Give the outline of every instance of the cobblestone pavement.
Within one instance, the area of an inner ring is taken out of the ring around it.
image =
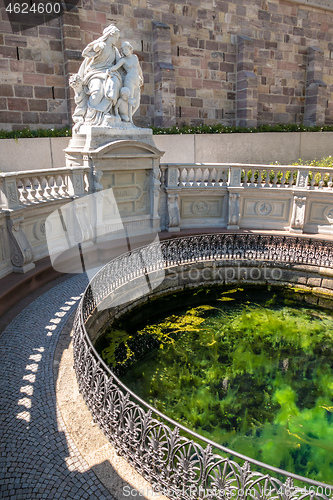
[[[59,284],[39,297],[27,307],[9,324],[0,337],[0,437],[0,499],[34,500],[38,499],[109,500],[113,498],[100,482],[80,455],[74,443],[64,432],[64,424],[57,408],[53,375],[53,357],[59,334],[76,307],[86,284],[85,275],[78,275]]]

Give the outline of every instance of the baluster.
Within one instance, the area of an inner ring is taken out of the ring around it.
[[[50,197],[51,199],[55,199],[57,197],[56,194],[55,188],[56,182],[55,178],[53,176],[49,176],[51,177],[48,177],[48,183],[50,191]]]
[[[283,188],[285,187],[286,179],[286,172],[284,169],[282,172],[282,175],[280,183],[280,187]]]
[[[44,194],[44,189],[42,185],[43,179],[42,177],[37,177],[36,179],[37,183],[36,192],[36,198],[38,201],[42,201],[45,199]]]
[[[38,195],[39,186],[39,182],[38,178],[34,177],[33,179],[32,177],[32,189],[33,187],[32,194],[35,203],[40,201]]]
[[[164,187],[165,185],[165,171],[166,173],[165,169],[160,167],[160,177],[161,187]],[[85,174],[83,174],[84,183],[85,185]],[[85,189],[84,190],[85,192]]]
[[[203,186],[207,186],[209,185],[210,173],[211,173],[209,168],[207,166],[207,168],[203,170],[203,176],[201,184]]]
[[[188,175],[187,168],[181,168],[180,177],[180,184],[181,186],[185,186],[187,185],[187,181]]]
[[[208,172],[209,172],[208,179],[208,186],[213,186],[213,180],[217,185],[216,172],[217,172],[215,168],[213,167],[214,168],[210,168]]]
[[[55,177],[54,180],[54,184],[53,189],[55,198],[59,198],[60,196],[60,194],[59,193],[61,184],[59,182],[59,177]]]
[[[328,188],[330,188],[331,189],[333,184],[332,177],[333,179],[333,174],[329,173],[328,174],[327,184]]]
[[[221,187],[225,185],[224,180],[225,182],[224,174],[224,170],[216,168],[216,183],[215,185],[221,186]],[[227,180],[228,182],[228,177]]]
[[[272,187],[275,188],[277,187],[278,173],[278,171],[274,171],[276,170],[273,171],[274,175],[272,183]]]
[[[325,173],[321,172],[317,175],[320,175],[319,188],[319,189],[323,189],[324,183],[324,179]]]
[[[20,202],[24,204],[30,204],[30,202],[28,198],[28,191],[27,191],[25,183],[26,183],[26,181],[23,177],[23,179],[20,179],[18,182],[22,184],[22,188],[18,191],[20,191]]]
[[[46,199],[51,199],[53,198],[52,189],[52,181],[53,177],[52,176],[48,176],[45,178],[46,180],[45,195]]]
[[[251,169],[251,176],[250,183],[249,187],[255,187],[254,181],[255,179],[255,170],[253,169]]]
[[[264,187],[270,187],[270,171],[271,170],[267,169],[264,171],[266,172],[265,181]]]
[[[194,173],[194,172],[193,168],[189,168],[187,169],[186,170],[187,174],[186,181],[186,186],[190,187],[191,186],[193,185]]]
[[[27,199],[28,199],[30,203],[35,203],[36,201],[36,191],[34,187],[34,179],[29,179],[31,178],[27,179],[26,188],[29,184],[30,187],[27,189],[28,195]]]
[[[222,186],[225,187],[228,185],[229,171],[230,170],[223,170],[222,173]]]
[[[262,169],[258,169],[258,176],[257,183],[256,187],[258,188],[262,187],[263,181],[264,183],[263,179],[263,175],[264,177],[263,171]]]
[[[195,172],[193,168],[191,168],[188,170],[187,185],[190,186],[194,185],[194,182]]]
[[[65,180],[65,175],[64,177],[63,175],[59,177],[61,182],[61,185],[59,187],[59,196],[62,197],[66,197],[68,196],[67,187]]]
[[[315,187],[316,178],[316,174],[313,170],[312,173],[312,177],[310,183],[310,189],[314,189]]]
[[[195,176],[194,181],[195,186],[199,186],[201,185],[202,177],[202,172],[201,168],[197,168],[195,172]]]
[[[288,184],[288,188],[291,188],[293,184],[293,180],[294,172],[291,168],[290,173],[290,175]]]

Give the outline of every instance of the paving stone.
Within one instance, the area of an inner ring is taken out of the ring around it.
[[[0,427],[1,431],[0,488],[0,497],[12,500],[58,499],[65,500],[69,499],[109,500],[113,498],[89,467],[70,438],[65,433],[65,427],[56,400],[53,372],[53,363],[54,353],[60,333],[76,308],[80,297],[86,286],[86,278],[81,274],[60,282],[29,305],[7,326],[0,336]]]

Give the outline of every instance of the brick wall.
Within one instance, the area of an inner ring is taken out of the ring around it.
[[[0,127],[8,130],[22,128],[28,125],[32,128],[42,128],[61,127],[68,122],[68,117],[66,95],[66,83],[64,73],[62,34],[60,19],[54,19],[47,24],[31,28],[21,32],[13,33],[2,1],[0,8],[1,12],[0,31]]]
[[[135,117],[137,125],[182,123],[209,124],[220,122],[227,124],[243,123],[248,119],[253,123],[289,123],[318,120],[322,123],[333,123],[333,8],[331,0],[185,0],[181,3],[156,0],[81,0],[77,7],[47,25],[13,34],[3,8],[0,24],[0,128],[44,127],[59,126],[70,122],[70,115],[73,108],[72,93],[66,85],[69,75],[77,70],[81,61],[80,53],[89,42],[101,35],[103,28],[113,21],[121,31],[120,42],[127,39],[132,42],[142,65],[145,81],[140,108]],[[309,92],[313,49],[320,49],[321,83],[311,83],[312,87],[319,89],[318,99]],[[245,36],[252,50],[245,50],[240,44]],[[313,109],[316,102],[320,103],[320,113]]]

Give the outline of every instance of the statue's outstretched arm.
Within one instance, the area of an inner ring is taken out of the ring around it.
[[[124,65],[125,61],[124,57],[123,59],[122,57],[116,64],[109,68],[109,71],[115,71],[122,67]]]

